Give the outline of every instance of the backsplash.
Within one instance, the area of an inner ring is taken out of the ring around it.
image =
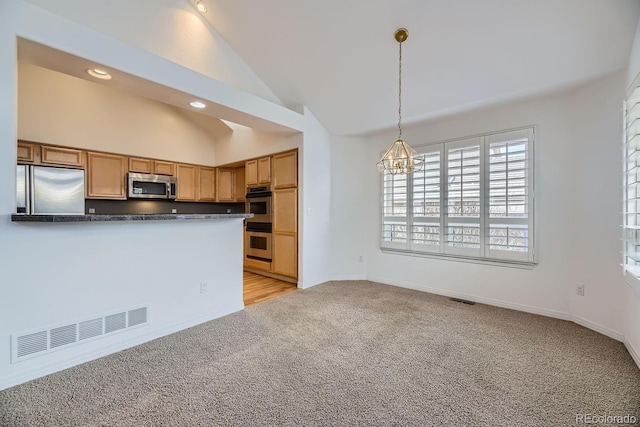
[[[243,202],[237,203],[212,203],[190,202],[180,202],[165,200],[107,200],[85,199],[85,213],[106,214],[173,214],[172,209],[176,209],[175,213],[184,214],[234,213],[244,213],[245,205]],[[96,210],[90,213],[90,209]]]

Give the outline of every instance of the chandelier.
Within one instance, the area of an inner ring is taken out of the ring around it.
[[[398,125],[399,135],[397,139],[381,158],[377,165],[378,169],[381,173],[398,174],[408,174],[421,170],[424,166],[424,158],[417,153],[413,148],[402,139],[402,130],[401,126],[402,110],[402,43],[408,39],[408,31],[404,28],[400,28],[395,33],[395,39],[399,44],[399,55],[398,106]]]

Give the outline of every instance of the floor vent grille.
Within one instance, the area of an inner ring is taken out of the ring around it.
[[[47,354],[54,351],[107,336],[117,332],[127,330],[148,324],[149,316],[149,306],[142,306],[110,313],[100,317],[94,317],[74,322],[70,322],[11,335],[11,363],[15,363],[20,361]]]
[[[451,301],[465,304],[469,305],[473,305],[477,304],[473,301],[471,301],[455,298],[450,298]]]

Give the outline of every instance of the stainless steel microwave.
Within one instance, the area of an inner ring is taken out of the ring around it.
[[[159,175],[139,173],[128,173],[128,198],[155,199],[176,199],[177,193],[177,179],[172,176]]]

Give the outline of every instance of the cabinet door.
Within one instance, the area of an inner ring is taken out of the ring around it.
[[[17,144],[17,158],[18,162],[27,162],[31,163],[34,162],[35,156],[34,152],[35,148],[34,144],[19,141]]]
[[[273,236],[272,272],[278,274],[294,278],[297,278],[297,233],[283,233],[275,232],[271,235]]]
[[[297,187],[297,152],[292,152],[288,153],[273,155],[273,188],[275,189],[282,188]]]
[[[273,232],[286,232],[293,233],[297,232],[297,188],[289,188],[287,189],[280,189],[273,191]]]
[[[258,184],[267,184],[271,182],[271,158],[269,157],[258,159]]]
[[[129,158],[129,172],[142,173],[148,173],[148,174],[152,173],[152,165],[153,161],[149,159],[137,158]]]
[[[174,176],[176,175],[176,167],[175,163],[163,161],[155,160],[153,162],[153,173],[156,174]]]
[[[83,151],[75,149],[45,146],[41,146],[41,163],[46,164],[61,165],[77,167],[84,167],[84,160]]]
[[[87,170],[87,185],[86,194],[87,198],[106,199],[126,199],[126,183],[125,179],[127,158],[123,156],[101,153],[87,152],[88,161]]]
[[[216,169],[212,167],[208,167],[200,166],[198,169],[198,201],[216,201]]]
[[[243,202],[246,200],[245,195],[246,195],[245,172],[245,168],[243,167],[241,168],[237,168],[235,174],[235,200],[239,202]]]
[[[182,201],[196,201],[197,192],[196,189],[196,165],[177,164],[177,183],[178,187],[177,192],[177,200]]]
[[[229,168],[218,168],[217,179],[217,196],[217,200],[221,202],[231,202],[235,201],[235,169]]]
[[[245,161],[245,183],[248,187],[248,185],[254,185],[258,184],[258,161],[256,160]]]

